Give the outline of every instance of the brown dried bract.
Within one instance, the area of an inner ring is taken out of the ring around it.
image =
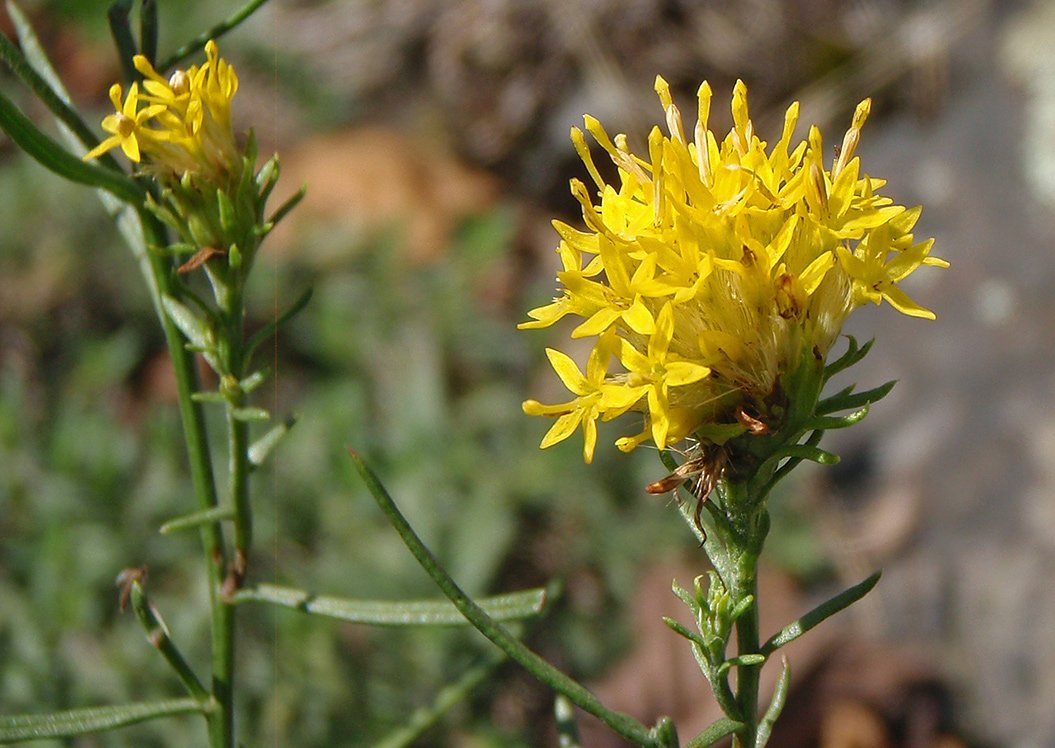
[[[209,246],[207,246],[200,249],[189,259],[177,269],[177,274],[185,274],[198,268],[214,256],[226,254],[223,251]]]
[[[707,443],[698,445],[686,453],[686,461],[680,465],[668,476],[650,484],[645,489],[648,493],[656,495],[673,491],[687,482],[692,480],[692,484],[688,489],[697,499],[694,516],[695,526],[706,539],[706,533],[702,525],[701,514],[705,503],[724,473],[727,461],[727,455],[725,449],[719,445]]]
[[[757,417],[748,413],[743,405],[736,407],[735,416],[738,422],[743,425],[748,433],[754,435],[761,435],[768,434],[770,430],[768,425]]]

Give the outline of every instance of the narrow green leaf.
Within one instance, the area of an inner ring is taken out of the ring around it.
[[[754,595],[747,595],[739,601],[730,614],[730,621],[735,622],[751,608],[755,601]]]
[[[765,643],[761,648],[762,653],[768,655],[789,643],[828,618],[849,606],[866,595],[877,584],[883,572],[877,571],[863,581],[833,597],[782,629]]]
[[[760,497],[766,496],[776,484],[794,469],[804,459],[800,457],[790,457],[775,471],[770,479],[758,493]],[[822,438],[824,433],[823,431],[813,431],[803,444],[809,447],[816,447]],[[781,459],[778,454],[777,459]]]
[[[774,725],[784,708],[789,690],[791,673],[790,664],[785,656],[781,674],[775,687],[773,696],[769,706],[759,723],[756,733],[755,748],[764,748],[768,742]]]
[[[212,350],[214,346],[212,339],[212,334],[206,321],[193,312],[186,306],[171,296],[166,294],[162,298],[162,303],[166,312],[172,321],[180,331],[195,348],[203,352]]]
[[[196,512],[176,518],[165,523],[160,527],[159,532],[166,535],[183,530],[196,528],[200,526],[233,519],[235,511],[230,507],[218,506],[209,509]]]
[[[200,247],[184,242],[175,242],[168,245],[164,248],[151,248],[163,254],[167,253],[179,257],[188,255],[192,255],[200,251]],[[156,206],[151,208],[149,204],[147,206],[151,213],[155,212]],[[159,220],[165,221],[158,215]]]
[[[285,435],[289,432],[295,423],[296,418],[288,417],[281,423],[275,425],[262,436],[250,445],[248,452],[249,461],[254,468],[260,467]]]
[[[255,185],[254,171],[258,154],[258,145],[254,128],[249,128],[246,143],[242,158],[243,163],[238,184],[232,194],[235,203],[239,205],[252,205],[258,203]]]
[[[872,389],[852,394],[852,387],[819,402],[816,409],[818,416],[865,406],[877,402],[886,396],[893,388],[898,380],[891,380],[882,385]]]
[[[684,588],[679,585],[675,580],[672,584],[672,591],[695,615],[699,613],[700,606],[694,595]]]
[[[115,0],[108,9],[107,16],[111,33],[125,80],[130,82],[139,78],[139,74],[134,67],[132,59],[138,53],[132,33],[130,18],[132,0]]]
[[[662,620],[671,630],[688,640],[697,644],[702,647],[706,647],[706,643],[700,635],[692,631],[676,620],[665,615]]]
[[[280,172],[280,168],[277,154],[267,160],[254,177],[254,181],[261,201],[265,201],[277,182]]]
[[[313,293],[313,289],[309,287],[297,299],[282,315],[265,325],[252,336],[247,343],[246,347],[245,360],[249,361],[259,345],[273,335],[276,329],[299,313],[309,302]]]
[[[849,427],[858,423],[866,417],[869,411],[869,406],[866,404],[865,406],[844,416],[816,416],[808,421],[804,427],[810,430],[817,430],[821,431],[845,428]]]
[[[157,57],[158,35],[158,16],[156,0],[142,0],[140,7],[140,51],[153,65]]]
[[[202,391],[200,392],[192,393],[191,397],[192,401],[199,403],[218,404],[224,404],[227,402],[227,398],[221,393],[217,391]]]
[[[808,444],[800,444],[782,448],[778,453],[781,458],[787,457],[807,460],[821,464],[830,465],[837,464],[840,458],[834,454]]]
[[[72,155],[56,142],[42,132],[4,95],[0,92],[0,126],[16,145],[46,168],[70,181],[104,189],[126,202],[137,205],[143,202],[146,193],[140,186],[127,177],[82,160]]]
[[[317,594],[303,590],[266,584],[240,589],[234,596],[234,602],[264,602],[313,614],[356,623],[380,626],[428,625],[439,626],[466,625],[466,619],[448,600],[383,601],[373,600],[358,600]],[[476,602],[495,620],[516,620],[539,615],[546,605],[546,591],[541,588],[483,598]]]
[[[726,661],[730,666],[737,667],[745,667],[756,666],[764,664],[767,658],[764,655],[756,653],[739,655]]]
[[[257,407],[242,407],[231,410],[231,416],[236,420],[244,422],[262,422],[270,419],[270,413],[265,409]]]
[[[306,195],[307,185],[302,185],[297,192],[285,201],[271,216],[266,222],[273,228],[300,203]]]
[[[184,698],[155,702],[143,702],[120,705],[86,708],[43,714],[0,716],[0,743],[11,743],[52,738],[64,738],[112,730],[152,719],[194,713],[205,713],[206,707],[194,699]]]
[[[229,196],[222,190],[216,190],[218,214],[221,228],[226,235],[233,233],[237,227],[237,221],[235,208]]]
[[[140,581],[132,581],[131,596],[132,607],[150,643],[156,648],[173,670],[187,689],[190,696],[203,703],[209,701],[210,695],[197,677],[171,637],[167,626],[157,610],[148,600]]]
[[[824,381],[829,380],[833,375],[854,365],[864,358],[869,352],[874,342],[874,338],[859,347],[856,339],[852,336],[847,336],[848,340],[848,349],[840,358],[826,366],[824,370]]]
[[[202,49],[209,40],[216,40],[238,26],[257,10],[265,4],[268,0],[252,0],[231,16],[190,41],[179,48],[160,64],[156,67],[160,72],[175,66]]]
[[[662,462],[667,469],[672,472],[677,469],[679,465],[673,456],[672,450],[664,449],[659,451],[659,456]]]
[[[416,560],[442,591],[474,627],[542,683],[565,696],[579,707],[598,718],[620,735],[641,746],[659,748],[647,727],[629,715],[609,709],[592,693],[579,683],[543,659],[492,618],[485,611],[463,592],[413,530],[375,474],[355,451],[349,447],[349,453],[357,470],[376,503]]]
[[[256,371],[244,378],[239,383],[242,392],[247,393],[251,393],[256,389],[266,380],[266,376],[270,371],[266,366],[264,369]]]
[[[697,735],[686,744],[685,748],[704,748],[717,742],[723,738],[736,732],[744,727],[743,723],[731,719],[727,717],[723,717],[715,722],[706,729]]]

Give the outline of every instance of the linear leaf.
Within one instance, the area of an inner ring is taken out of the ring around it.
[[[814,431],[820,431],[831,430],[849,427],[858,423],[866,417],[869,411],[869,405],[866,404],[862,407],[844,416],[815,416],[805,424],[805,428]]]
[[[71,154],[55,141],[41,131],[4,95],[0,92],[0,126],[20,148],[49,170],[73,182],[101,188],[128,203],[137,204],[143,202],[146,192],[128,177],[87,162]]]
[[[423,625],[466,625],[466,618],[447,600],[388,601],[358,600],[317,594],[299,589],[266,584],[240,589],[234,596],[234,602],[265,602],[314,614],[356,623],[384,626]],[[545,589],[537,588],[529,590],[478,599],[478,603],[494,620],[515,620],[537,615],[544,609],[547,597]]]
[[[755,748],[765,748],[771,735],[774,724],[782,712],[786,702],[790,684],[791,671],[789,662],[785,656],[781,674],[775,687],[771,702],[759,724],[756,734]]]
[[[162,302],[165,310],[171,320],[192,345],[204,351],[212,350],[214,346],[214,341],[207,322],[200,317],[188,307],[169,295],[163,295]]]
[[[808,444],[799,444],[780,449],[779,454],[780,458],[788,457],[808,460],[820,464],[831,465],[836,464],[840,461],[838,455]]]
[[[766,642],[761,648],[761,652],[767,655],[784,646],[836,613],[844,609],[866,595],[877,584],[883,572],[878,571],[861,582],[836,595],[785,627]]]
[[[141,78],[133,65],[133,58],[138,52],[132,33],[130,16],[133,3],[132,0],[114,0],[108,9],[107,15],[112,38],[116,47],[125,80],[130,82]]]
[[[734,733],[744,727],[743,723],[731,719],[727,717],[723,717],[715,722],[702,732],[693,738],[684,748],[704,748],[713,744],[725,737]]]
[[[252,468],[259,468],[282,439],[290,431],[296,420],[292,417],[288,417],[281,423],[277,424],[250,445],[247,454]]]
[[[817,415],[822,415],[855,408],[859,408],[877,402],[886,396],[893,388],[898,380],[891,380],[875,388],[855,393],[849,388],[819,402],[816,409]]]
[[[234,509],[228,506],[217,506],[209,509],[178,517],[165,523],[160,527],[159,532],[166,535],[182,530],[196,528],[204,525],[234,519]]]
[[[140,7],[140,52],[152,63],[156,60],[159,30],[158,23],[157,0],[142,0]]]
[[[856,339],[852,336],[847,336],[848,340],[848,349],[840,358],[826,366],[824,372],[824,380],[826,381],[837,373],[846,369],[854,365],[864,358],[869,352],[874,342],[874,338],[868,341],[862,346],[858,346]]]
[[[206,707],[190,697],[156,702],[144,702],[98,707],[93,707],[43,714],[0,716],[0,742],[11,743],[49,738],[70,737],[111,730],[148,720],[191,713],[205,713]]]

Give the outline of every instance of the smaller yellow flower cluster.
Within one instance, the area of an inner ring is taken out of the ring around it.
[[[933,240],[917,242],[912,233],[921,209],[908,209],[877,193],[885,182],[862,174],[855,152],[871,101],[860,103],[830,169],[825,166],[821,134],[811,126],[807,141],[790,145],[798,119],[798,103],[788,108],[780,138],[771,148],[757,137],[748,113],[746,86],[737,81],[732,98],[733,129],[720,141],[707,127],[712,93],[706,82],[698,90],[698,123],[689,136],[665,80],[657,78],[656,89],[666,114],[667,136],[656,126],[649,135],[647,159],[631,153],[624,134],[611,139],[599,121],[587,115],[584,126],[618,168],[619,186],[606,183],[594,162],[582,131],[573,127],[572,140],[597,189],[597,206],[583,182],[572,180],[572,193],[581,205],[585,232],[558,221],[561,294],[549,304],[532,310],[522,328],[544,328],[571,314],[584,320],[572,331],[572,338],[596,338],[584,375],[568,354],[548,349],[550,364],[575,398],[554,405],[525,401],[524,412],[558,419],[540,444],[546,448],[583,428],[585,461],[593,459],[598,419],[608,421],[632,409],[645,413],[645,429],[615,442],[626,452],[650,438],[660,449],[691,436],[719,442],[779,414],[783,400],[796,394],[781,391],[781,377],[795,370],[805,354],[825,358],[849,313],[859,305],[886,301],[906,315],[934,318],[896,285],[921,265],[947,267],[946,261],[929,255]]]
[[[233,67],[219,56],[215,42],[210,40],[205,47],[206,63],[183,70],[176,70],[167,80],[159,74],[145,56],[135,55],[134,66],[144,78],[141,89],[138,83],[132,83],[125,96],[121,84],[114,84],[108,93],[116,111],[102,120],[102,128],[112,134],[84,156],[85,160],[93,159],[118,146],[132,162],[145,164],[148,171],[179,176],[189,172],[199,174],[218,184],[240,162],[231,124],[230,109],[231,101],[238,88],[238,80]]]

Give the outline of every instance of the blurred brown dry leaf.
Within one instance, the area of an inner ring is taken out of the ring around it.
[[[398,237],[399,251],[416,263],[441,257],[459,220],[486,212],[493,205],[499,192],[494,178],[461,165],[452,155],[416,142],[387,128],[355,128],[311,137],[285,150],[282,156],[282,176],[273,199],[276,206],[304,184],[309,186],[302,204],[276,229],[268,251],[324,264],[389,231]],[[324,240],[327,235],[337,242]]]

